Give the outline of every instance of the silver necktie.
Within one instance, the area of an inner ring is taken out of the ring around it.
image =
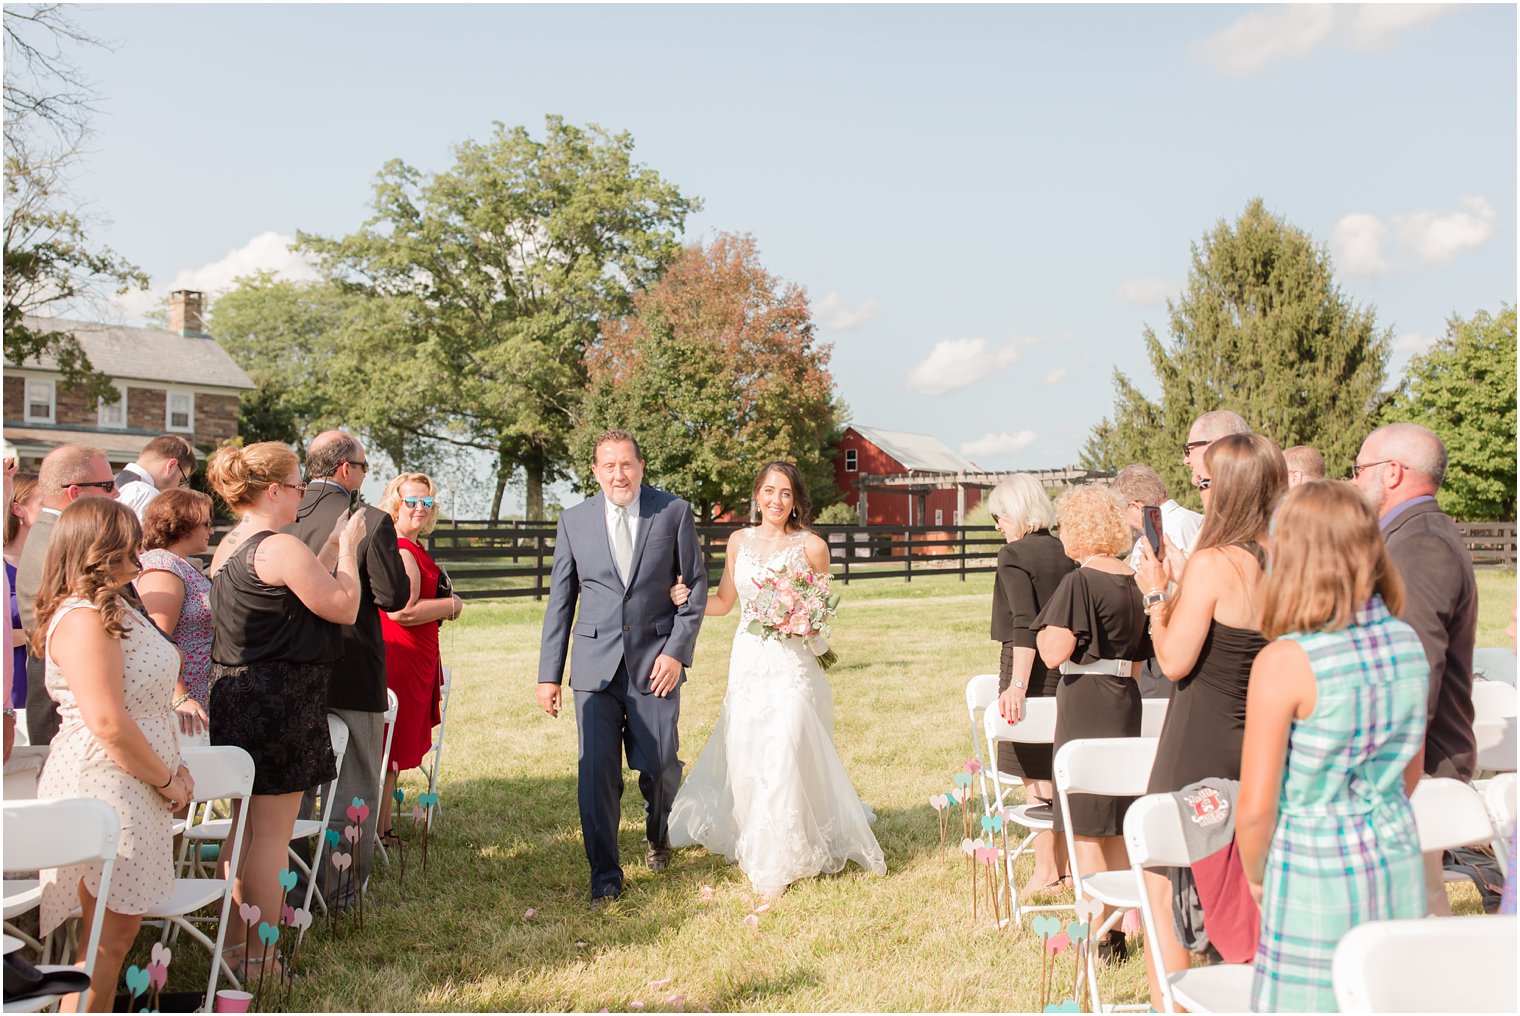
[[[627,509],[623,507],[616,507],[617,519],[614,534],[614,550],[615,562],[624,584],[628,583],[633,553],[633,547]]]

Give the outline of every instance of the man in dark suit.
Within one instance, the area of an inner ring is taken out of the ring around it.
[[[622,757],[625,745],[629,767],[639,772],[639,788],[646,801],[646,863],[657,872],[669,864],[668,819],[681,776],[677,734],[680,690],[702,620],[707,594],[707,574],[690,504],[676,496],[642,485],[644,460],[634,436],[624,431],[608,430],[597,439],[594,472],[603,492],[563,512],[558,522],[549,596],[542,636],[537,692],[542,709],[558,717],[567,647],[573,624],[574,651],[569,664],[579,738],[578,800],[585,850],[590,864],[592,909],[600,909],[623,892],[617,839],[623,786]],[[682,579],[691,588],[687,602],[678,608],[671,602],[669,589]]]
[[[361,831],[359,856],[353,858],[358,876],[343,884],[362,886],[368,874],[373,854],[381,782],[387,683],[384,646],[378,613],[400,610],[409,599],[410,590],[392,518],[373,506],[357,505],[365,513],[366,534],[357,551],[361,589],[359,611],[354,625],[341,628],[341,644],[332,655],[338,659],[329,689],[328,708],[349,726],[349,738],[330,825],[340,836],[350,822],[345,812],[353,797],[363,798],[370,810]],[[337,430],[322,433],[311,442],[306,459],[307,488],[295,523],[287,529],[317,553],[332,532],[338,516],[350,509],[369,467],[363,446],[351,435]],[[353,896],[335,900],[333,870],[324,867],[322,886],[328,905],[342,908],[353,902]],[[316,815],[316,790],[312,788],[303,804],[302,816]]]
[[[1377,511],[1389,556],[1398,568],[1407,591],[1401,618],[1413,627],[1422,641],[1430,666],[1424,770],[1427,775],[1471,781],[1477,754],[1473,728],[1472,667],[1478,607],[1472,559],[1453,521],[1438,506],[1435,495],[1444,478],[1447,461],[1445,447],[1437,435],[1420,425],[1402,423],[1381,427],[1365,439],[1353,468],[1353,480]],[[1433,866],[1427,859],[1427,889],[1434,912],[1449,913],[1438,858]]]

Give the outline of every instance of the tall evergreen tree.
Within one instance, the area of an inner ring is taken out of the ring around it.
[[[1235,224],[1222,221],[1194,247],[1187,288],[1177,300],[1168,302],[1171,342],[1166,346],[1148,326],[1143,336],[1161,393],[1159,401],[1151,401],[1123,372],[1115,371],[1115,410],[1105,442],[1115,467],[1138,461],[1156,467],[1180,501],[1197,505],[1181,455],[1191,421],[1206,411],[1230,408],[1283,447],[1301,443],[1315,446],[1334,470],[1349,462],[1388,396],[1384,391],[1390,332],[1377,330],[1373,308],[1354,306],[1335,283],[1330,256],[1309,235],[1266,209],[1260,198],[1251,201]]]

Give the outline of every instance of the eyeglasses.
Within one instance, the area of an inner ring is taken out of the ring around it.
[[[191,480],[191,473],[181,464],[176,464],[182,478],[181,486],[189,487]]]
[[[344,460],[352,467],[362,469],[367,472],[368,468],[368,462],[363,460]]]
[[[115,489],[115,480],[100,481],[78,482],[62,485],[62,489],[67,489],[70,487],[93,488],[110,491]]]
[[[1183,446],[1183,453],[1184,459],[1188,457],[1194,449],[1208,446],[1212,441],[1205,440],[1201,441],[1194,441],[1186,442]]]
[[[281,481],[279,486],[294,490],[304,494],[307,489],[307,484],[303,483],[292,484]]]
[[[435,503],[435,498],[431,496],[408,496],[401,499],[407,507],[414,508],[420,504],[425,509],[432,509]]]
[[[1407,468],[1395,460],[1389,459],[1366,463],[1354,463],[1352,469],[1350,478],[1354,480],[1359,477],[1360,473],[1365,470],[1377,466],[1391,463],[1401,465],[1401,468]]]

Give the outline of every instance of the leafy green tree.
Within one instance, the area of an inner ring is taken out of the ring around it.
[[[860,525],[859,511],[844,502],[837,502],[827,506],[817,513],[815,521],[820,525]]]
[[[593,459],[595,436],[608,427],[624,427],[637,435],[645,452],[650,478],[691,501],[705,520],[720,510],[747,512],[755,474],[765,462],[783,458],[797,463],[815,506],[835,499],[830,443],[837,438],[842,409],[836,401],[828,365],[830,346],[816,342],[807,296],[799,286],[782,282],[763,269],[753,237],[720,234],[709,246],[688,246],[656,285],[634,297],[634,314],[602,324],[600,343],[589,353],[589,380],[582,418],[574,439],[578,462]]]
[[[1380,423],[1413,422],[1428,427],[1442,438],[1448,453],[1448,470],[1438,498],[1444,511],[1463,520],[1514,520],[1516,516],[1516,431],[1517,421],[1516,308],[1503,303],[1497,316],[1482,309],[1467,320],[1455,314],[1448,320],[1446,334],[1430,349],[1410,362],[1403,385],[1384,413]]]
[[[1377,329],[1373,308],[1354,306],[1335,283],[1331,259],[1322,246],[1253,199],[1235,223],[1221,222],[1193,248],[1187,288],[1176,301],[1168,301],[1171,343],[1165,346],[1149,326],[1143,335],[1160,390],[1160,401],[1149,400],[1122,372],[1115,371],[1115,410],[1107,431],[1093,439],[1107,449],[1111,467],[1140,461],[1158,470],[1180,502],[1198,504],[1180,453],[1192,420],[1206,411],[1231,408],[1280,445],[1311,444],[1331,463],[1349,461],[1388,397],[1384,390],[1390,331]]]
[[[582,129],[550,115],[542,141],[498,123],[487,142],[461,142],[450,169],[428,176],[396,159],[379,171],[371,217],[357,233],[335,240],[299,233],[299,246],[315,255],[336,280],[378,303],[363,326],[345,329],[342,347],[358,425],[402,439],[421,438],[488,450],[497,457],[495,513],[507,480],[520,468],[525,472],[527,516],[543,518],[543,484],[566,475],[571,431],[586,380],[585,355],[600,322],[629,312],[632,290],[651,284],[678,250],[686,215],[700,205],[633,158],[633,138],[592,124]]]

